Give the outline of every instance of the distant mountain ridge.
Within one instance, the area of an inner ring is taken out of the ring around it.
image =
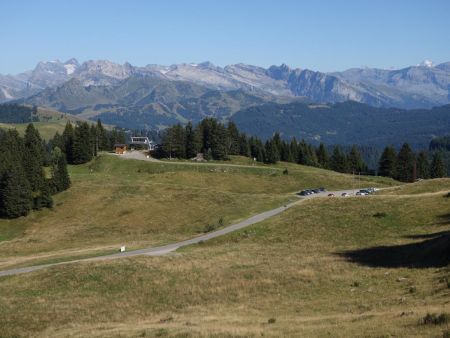
[[[284,64],[267,68],[243,64],[230,65],[223,67],[216,66],[209,62],[172,65],[173,66],[149,65],[140,68],[127,63],[122,65],[106,60],[90,60],[80,64],[75,58],[64,62],[58,60],[39,62],[35,69],[16,75],[0,75],[0,102],[18,99],[25,99],[49,88],[60,86],[73,79],[78,80],[83,87],[94,86],[117,86],[127,78],[143,76],[157,78],[169,81],[182,81],[202,86],[211,90],[226,91],[237,90],[286,98],[301,97],[313,102],[324,103],[344,102],[350,100],[368,104],[376,107],[429,108],[450,103],[450,62],[440,64],[435,66],[430,62],[397,70],[387,70],[371,68],[356,68],[341,72],[327,73],[305,69],[293,69]]]

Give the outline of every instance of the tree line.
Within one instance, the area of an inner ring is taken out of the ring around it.
[[[420,151],[417,155],[411,148],[408,143],[404,143],[398,153],[393,146],[386,146],[379,160],[378,175],[383,176],[390,177],[403,182],[413,182],[419,178],[424,179],[446,177],[446,170],[441,153],[436,151],[430,154],[424,151]]]
[[[126,136],[124,131],[119,129],[106,130],[99,119],[96,124],[90,124],[86,122],[80,122],[74,125],[70,122],[67,123],[62,134],[56,133],[52,140],[50,140],[50,147],[58,147],[64,153],[69,164],[80,164],[88,162],[96,156],[99,151],[110,151],[116,143],[126,143]]]
[[[85,122],[78,123],[74,126],[71,122],[67,123],[62,134],[57,133],[47,144],[41,137],[37,129],[31,123],[27,126],[24,136],[20,136],[16,130],[0,130],[0,217],[13,218],[27,215],[30,211],[53,207],[52,195],[69,188],[71,183],[67,168],[67,163],[74,164],[80,164],[88,162],[100,151],[110,151],[115,143],[125,143],[126,139],[124,131],[118,129],[106,130],[99,119],[96,125]]]
[[[368,169],[362,158],[361,154],[357,147],[353,145],[347,152],[341,146],[334,146],[330,155],[326,146],[322,143],[317,147],[302,140],[298,142],[294,137],[289,141],[283,140],[279,133],[275,133],[270,139],[264,142],[255,136],[248,137],[245,133],[240,132],[233,120],[225,124],[220,122],[213,118],[206,118],[194,126],[190,121],[184,127],[180,124],[167,128],[162,137],[162,144],[155,155],[161,157],[188,159],[194,158],[198,153],[202,153],[205,160],[228,160],[230,155],[239,155],[254,158],[257,162],[270,163],[275,163],[283,161],[329,169],[345,173],[360,172],[367,173]]]
[[[69,188],[71,184],[67,169],[67,163],[64,155],[60,149],[56,147],[49,151],[33,124],[29,124],[26,129],[24,137],[20,137],[16,130],[0,131],[0,217],[13,218],[27,215],[33,209],[51,208],[53,204],[52,195]],[[44,167],[50,167],[47,172]]]
[[[16,104],[0,104],[0,123],[26,123],[31,122],[37,119],[37,107],[33,106],[32,108]]]

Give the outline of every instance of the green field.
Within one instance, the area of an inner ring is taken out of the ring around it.
[[[160,257],[142,257],[59,266],[27,274],[0,278],[0,336],[83,337],[256,337],[265,336],[345,337],[354,336],[377,337],[441,337],[450,324],[424,325],[419,322],[428,313],[450,313],[449,248],[450,203],[445,191],[450,191],[450,179],[404,185],[397,194],[360,197],[315,199],[304,202],[273,218],[240,231]],[[315,168],[286,164],[250,168],[222,165],[191,165],[141,162],[104,155],[91,164],[69,168],[74,186],[55,198],[55,210],[36,212],[26,218],[0,222],[1,269],[42,260],[93,254],[125,244],[135,247],[165,243],[198,235],[205,226],[223,218],[226,225],[256,213],[282,204],[293,197],[293,192],[309,187],[324,186],[331,190],[349,188],[357,184],[353,177]],[[396,185],[395,181],[362,177],[363,186]],[[283,168],[288,168],[288,175],[283,175]]]
[[[72,115],[55,111],[42,108],[38,108],[38,117],[39,121],[33,123],[40,133],[41,137],[47,141],[52,138],[58,131],[61,135],[64,130],[65,126],[69,121],[75,123],[79,121],[85,121],[73,115]],[[15,129],[22,135],[23,135],[28,124],[29,123],[11,124],[0,123],[0,129]]]

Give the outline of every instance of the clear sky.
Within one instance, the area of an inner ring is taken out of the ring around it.
[[[91,59],[107,59],[121,63],[127,61],[134,65],[142,66],[152,63],[169,65],[174,63],[210,61],[221,66],[240,62],[263,66],[285,63],[293,67],[325,71],[331,71],[363,66],[386,68],[413,65],[430,58],[436,63],[450,61],[450,0],[407,1],[397,0],[382,1],[372,0],[297,1],[283,0],[272,1],[256,0],[160,0],[129,0],[125,1],[107,0],[73,1],[19,0],[0,0],[0,73],[16,73],[33,68],[38,61],[59,59],[63,61],[75,56],[80,62]]]

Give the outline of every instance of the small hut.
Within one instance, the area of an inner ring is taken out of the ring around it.
[[[120,154],[120,155],[125,153],[127,150],[127,145],[125,144],[115,144],[114,146],[115,152],[116,154]]]

